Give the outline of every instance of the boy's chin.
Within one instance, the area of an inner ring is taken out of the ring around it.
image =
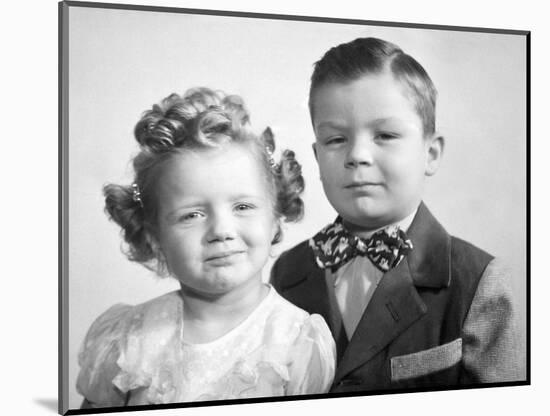
[[[365,232],[373,231],[387,226],[403,220],[407,215],[400,216],[398,215],[393,215],[384,212],[378,213],[369,212],[368,214],[364,213],[342,214],[341,215],[347,227],[350,231]]]
[[[370,218],[365,219],[364,217],[359,218],[355,217],[350,218],[342,215],[343,220],[346,227],[350,232],[368,232],[376,230],[382,228],[390,223],[374,218]]]
[[[345,206],[334,207],[347,224],[359,231],[373,231],[398,222],[403,220],[411,214],[420,202],[413,201],[409,204],[402,204],[404,209],[396,209],[387,203],[379,203],[382,201],[376,201],[367,198],[354,201],[356,203]],[[408,205],[406,209],[404,205]]]

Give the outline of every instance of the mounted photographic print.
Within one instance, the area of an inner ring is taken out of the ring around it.
[[[529,384],[529,32],[368,21],[66,1],[60,3],[60,192],[61,196],[60,351],[60,414],[73,414],[331,398]]]

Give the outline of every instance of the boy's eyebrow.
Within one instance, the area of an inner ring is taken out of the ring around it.
[[[365,124],[369,127],[376,127],[382,124],[387,123],[395,123],[399,125],[415,125],[415,120],[404,119],[397,117],[390,116],[388,117],[381,117],[376,119],[370,120]],[[348,128],[345,122],[336,120],[327,120],[315,125],[315,129],[329,128],[342,129]]]
[[[393,117],[389,117],[385,118],[379,118],[372,121],[368,123],[369,127],[371,126],[376,128],[381,125],[386,128],[396,128],[400,129],[403,128],[407,129],[412,128],[416,129],[417,128],[421,128],[421,123],[419,126],[418,120],[414,119]],[[383,125],[387,123],[389,124],[387,127]]]
[[[389,117],[383,117],[375,119],[369,122],[369,124],[381,124],[387,122],[407,123],[411,121],[400,118],[391,116]]]
[[[315,128],[322,128],[326,127],[339,128],[343,128],[345,127],[345,123],[343,122],[331,120],[327,121],[323,121],[318,124],[315,124]]]

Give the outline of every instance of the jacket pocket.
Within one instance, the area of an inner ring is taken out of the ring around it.
[[[391,370],[391,378],[392,382],[404,380],[423,376],[449,368],[460,362],[462,358],[462,338],[457,338],[451,342],[425,350],[405,355],[390,358]]]

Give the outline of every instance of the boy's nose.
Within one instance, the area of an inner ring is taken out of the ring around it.
[[[227,240],[231,240],[235,238],[235,229],[234,222],[230,215],[226,214],[215,214],[210,217],[208,233],[207,234],[207,242],[222,242]]]
[[[350,141],[347,154],[346,153],[345,166],[347,168],[353,168],[357,167],[361,165],[371,165],[373,162],[373,152],[371,146],[371,141],[366,137],[357,137]]]

